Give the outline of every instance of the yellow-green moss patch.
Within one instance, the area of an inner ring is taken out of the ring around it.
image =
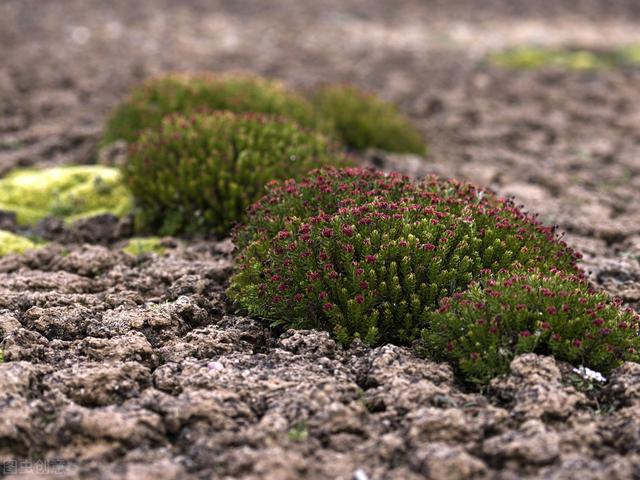
[[[131,196],[126,187],[122,184],[119,169],[94,165],[90,166],[67,166],[44,169],[25,169],[17,170],[0,180],[0,210],[16,212],[18,225],[32,225],[48,216],[59,217],[71,222],[81,218],[107,213],[122,216],[130,212],[132,208]]]
[[[640,45],[630,45],[608,51],[599,51],[576,48],[547,48],[539,46],[522,46],[494,53],[489,56],[489,61],[494,64],[503,68],[522,70],[530,70],[548,68],[557,68],[569,70],[588,71],[609,69],[628,66],[640,66]]]
[[[26,237],[4,230],[0,230],[0,257],[6,255],[14,253],[20,254],[29,249],[35,248],[38,245]]]
[[[141,256],[141,255],[153,253],[161,255],[165,252],[165,248],[161,244],[162,240],[158,237],[141,237],[130,239],[127,245],[122,250],[123,252],[133,256]]]

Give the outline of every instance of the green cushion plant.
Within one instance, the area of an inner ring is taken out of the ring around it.
[[[392,194],[386,199],[382,188],[369,199],[357,180],[339,179],[337,189],[312,179],[303,181],[303,189],[289,183],[256,206],[276,213],[276,223],[259,214],[250,215],[248,229],[256,229],[243,241],[246,246],[237,257],[236,268],[228,293],[248,313],[270,319],[274,325],[296,328],[316,328],[331,331],[343,344],[358,336],[371,345],[383,342],[408,343],[418,338],[441,298],[462,290],[483,274],[522,265],[547,269],[557,266],[575,272],[575,253],[556,237],[552,229],[543,226],[509,202],[467,184],[432,178],[421,185],[387,189]],[[374,174],[369,183],[376,188],[378,184]],[[356,168],[350,174],[358,177]]]
[[[164,117],[170,114],[190,114],[194,112],[206,110],[211,111],[226,110],[240,113],[251,112],[285,116],[308,128],[322,127],[326,129],[328,125],[319,125],[311,104],[302,96],[286,90],[280,83],[253,76],[202,74],[172,74],[149,80],[136,88],[132,92],[115,110],[108,120],[101,143],[105,145],[118,140],[135,141],[145,129],[159,127]]]
[[[185,116],[168,116],[158,129],[148,129],[131,148],[123,172],[124,181],[135,197],[139,223],[144,228],[164,235],[204,233],[212,232],[220,236],[226,235],[235,223],[243,220],[247,206],[264,194],[265,185],[272,180],[300,177],[310,170],[325,165],[343,165],[349,163],[322,134],[304,130],[291,120],[256,114],[235,114],[228,111],[209,114],[201,113]]]
[[[630,309],[621,310],[619,300],[610,301],[606,293],[594,291],[584,279],[555,270],[545,273],[538,272],[503,273],[497,276],[487,276],[471,285],[469,289],[441,301],[439,310],[429,315],[429,328],[423,331],[423,340],[430,356],[452,362],[468,381],[484,385],[492,378],[508,371],[511,360],[518,354],[533,352],[552,355],[561,360],[591,368],[606,374],[625,360],[640,361],[640,317]]]
[[[366,93],[353,86],[339,85],[332,85],[321,88],[314,94],[313,101],[320,115],[333,123],[339,137],[345,145],[354,150],[364,150],[368,148],[377,148],[393,152],[412,153],[422,155],[426,154],[427,148],[420,134],[411,124],[408,120],[401,115],[395,106],[384,101],[370,93]]]

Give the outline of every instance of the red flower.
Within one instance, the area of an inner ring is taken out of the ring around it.
[[[330,227],[324,227],[321,232],[322,237],[328,238],[332,237],[334,232],[333,231]]]
[[[365,259],[367,262],[368,263],[375,263],[376,261],[376,255],[367,255],[365,258]]]
[[[603,318],[597,318],[592,321],[592,323],[593,325],[598,327],[603,325],[605,323]]]
[[[363,304],[365,299],[363,294],[357,294],[355,298],[356,303],[361,304]]]
[[[524,330],[519,333],[520,338],[521,337],[529,337],[531,336],[531,332],[527,330]]]
[[[330,311],[334,308],[334,304],[330,303],[326,303],[323,305],[323,309],[326,311]]]
[[[342,225],[342,232],[345,236],[350,237],[352,237],[354,234],[354,228],[348,225],[344,225],[343,227]]]
[[[557,311],[556,307],[552,306],[548,306],[550,307],[547,307],[546,312],[550,315],[554,315],[558,312]]]

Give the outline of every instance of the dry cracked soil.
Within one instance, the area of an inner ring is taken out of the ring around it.
[[[134,258],[119,251],[131,225],[103,217],[68,230],[54,221],[39,226],[53,242],[42,250],[0,259],[0,338],[5,360],[0,366],[0,477],[91,479],[447,479],[640,479],[640,365],[627,363],[614,372],[603,387],[586,391],[568,366],[535,354],[516,358],[508,375],[495,380],[484,393],[472,392],[456,381],[449,366],[422,359],[409,349],[393,346],[339,348],[327,334],[310,330],[272,334],[259,320],[236,315],[223,294],[233,264],[230,241],[164,239],[166,254]],[[400,104],[430,142],[428,159],[370,151],[361,162],[418,176],[434,173],[470,180],[518,200],[567,232],[568,241],[583,252],[593,283],[640,309],[640,69],[591,72],[498,70],[482,60],[488,51],[529,42],[602,48],[640,41],[640,5],[634,1],[485,1],[421,1],[325,0],[321,2],[190,0],[181,1],[5,0],[0,5],[0,174],[21,166],[113,161],[113,152],[97,152],[96,145],[106,114],[133,84],[148,76],[174,70],[248,71],[280,78],[302,90],[325,81],[350,81]]]

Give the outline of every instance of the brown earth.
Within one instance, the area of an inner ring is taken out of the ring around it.
[[[118,252],[120,238],[130,233],[130,226],[102,220],[65,233],[55,222],[42,228],[59,242],[39,252],[0,259],[0,336],[6,362],[0,364],[0,462],[8,478],[296,478],[387,479],[537,478],[640,479],[640,365],[627,364],[616,371],[602,390],[580,392],[568,366],[532,354],[515,360],[509,376],[496,380],[484,394],[472,393],[456,382],[449,367],[421,359],[408,349],[391,346],[339,348],[324,332],[289,332],[277,338],[257,320],[236,316],[222,293],[232,265],[228,242],[166,240],[167,255],[134,259]],[[245,70],[281,78],[293,86],[304,89],[325,81],[351,81],[398,103],[412,117],[430,143],[429,159],[370,152],[363,162],[420,176],[432,172],[468,179],[515,197],[567,231],[570,243],[582,250],[593,281],[638,310],[640,301],[640,70],[593,72],[503,72],[481,61],[488,50],[530,41],[604,48],[640,40],[640,7],[636,1],[486,1],[420,1],[326,0],[322,2],[191,1],[5,0],[0,7],[0,174],[18,166],[94,162],[98,156],[95,145],[106,114],[131,85],[147,76],[171,70]],[[105,238],[105,224],[116,232],[105,245],[81,244]],[[38,465],[50,473],[37,476]]]

